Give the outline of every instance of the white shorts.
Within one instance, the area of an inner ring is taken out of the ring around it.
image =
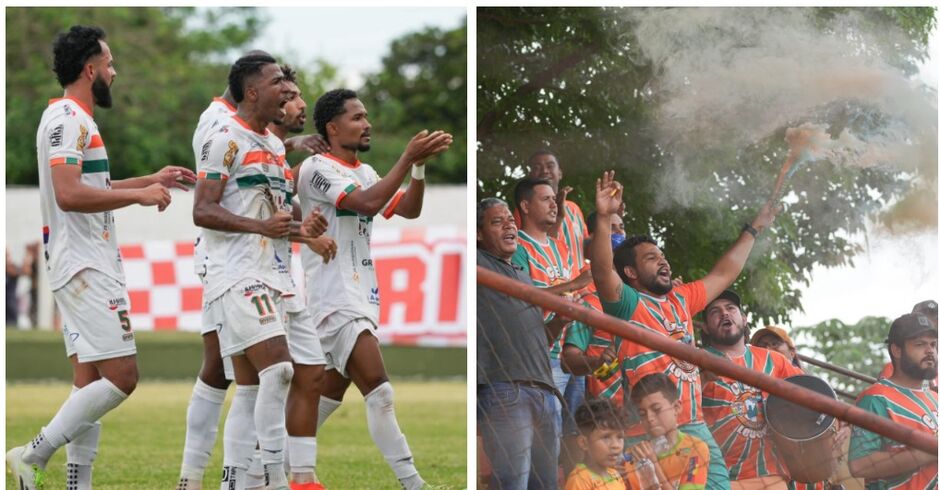
[[[246,279],[239,282],[220,296],[206,305],[205,313],[211,321],[217,324],[221,356],[224,358],[241,354],[249,347],[268,339],[286,334],[279,304],[279,294],[260,281],[253,279]]]
[[[326,370],[335,369],[344,377],[349,378],[346,367],[357,339],[362,332],[366,331],[374,336],[377,329],[376,325],[366,318],[362,317],[352,319],[342,314],[334,313],[322,321],[317,330],[326,360]]]
[[[285,324],[288,334],[288,344],[292,360],[297,364],[308,365],[325,365],[326,361],[319,337],[311,315],[305,308],[295,312],[287,312]]]
[[[203,337],[209,333],[215,333],[218,337],[218,330],[224,320],[221,309],[217,308],[209,308],[209,304],[203,304],[202,319],[203,327],[200,332]],[[234,368],[230,357],[222,357],[222,361],[225,379],[230,381],[234,381]],[[221,350],[221,342],[219,339],[220,345]]]
[[[71,278],[67,284],[52,292],[63,320],[63,333],[67,356],[78,355],[78,362],[85,363],[137,354],[134,335],[129,318],[131,304],[125,286],[113,278],[97,270],[88,268],[80,271]]]

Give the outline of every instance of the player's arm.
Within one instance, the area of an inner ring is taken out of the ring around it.
[[[742,230],[739,237],[734,243],[721,257],[715,264],[712,269],[702,280],[705,288],[706,298],[706,304],[714,299],[734,282],[740,274],[756,239],[750,232]],[[772,201],[767,201],[761,208],[757,216],[750,224],[758,233],[771,224],[780,208]]]
[[[596,181],[596,203],[597,221],[594,237],[591,242],[592,257],[590,270],[601,300],[608,302],[619,301],[623,285],[619,276],[614,269],[612,244],[610,238],[610,228],[611,215],[619,210],[622,202],[623,187],[614,180],[614,171],[605,171],[601,178]]]
[[[194,172],[188,168],[170,165],[153,174],[121,180],[112,181],[112,189],[137,189],[146,187],[155,184],[160,184],[168,188],[176,188],[188,191],[187,185],[194,185],[196,181],[196,176]]]
[[[95,213],[114,210],[135,204],[146,206],[158,206],[158,210],[162,211],[170,204],[171,198],[168,189],[159,183],[152,184],[144,188],[132,189],[102,189],[89,186],[81,182],[82,169],[80,165],[61,164],[53,166],[51,170],[51,178],[56,201],[58,206],[65,212]]]
[[[362,215],[374,216],[382,210],[399,189],[412,166],[446,150],[452,141],[451,135],[442,131],[436,131],[430,134],[424,130],[411,139],[402,155],[389,172],[375,184],[367,189],[356,188],[349,191],[345,197],[338,203],[337,207],[356,212]],[[423,183],[421,195],[423,200]]]
[[[330,146],[324,137],[319,134],[314,134],[310,135],[300,135],[291,137],[283,140],[286,152],[303,151],[313,154],[326,153],[330,151]]]
[[[266,220],[260,220],[237,215],[222,207],[220,203],[224,191],[225,181],[220,179],[218,180],[201,178],[197,180],[193,210],[193,221],[196,226],[219,231],[259,234],[273,238],[281,238],[287,236],[290,231],[291,218],[289,213],[278,211],[270,218]]]
[[[549,287],[542,289],[548,292],[559,295],[577,291],[586,287],[590,284],[592,278],[592,274],[590,270],[586,270],[570,281]]]
[[[393,214],[401,216],[407,219],[414,219],[420,216],[423,206],[423,199],[425,191],[425,182],[423,176],[419,179],[414,177],[414,172],[408,186],[397,203],[391,203],[384,214],[389,217]],[[415,168],[419,168],[416,164]],[[423,164],[420,168],[423,168]]]

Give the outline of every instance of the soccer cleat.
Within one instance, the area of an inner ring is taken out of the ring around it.
[[[6,455],[6,459],[14,478],[15,483],[20,490],[43,490],[44,486],[45,472],[38,465],[25,463],[22,459],[23,454],[26,449],[25,445],[10,450]]]
[[[302,483],[292,482],[290,485],[290,490],[326,490],[324,485],[319,482],[310,482]]]
[[[181,477],[177,485],[176,490],[202,490],[202,485],[200,481],[192,480],[185,477]]]

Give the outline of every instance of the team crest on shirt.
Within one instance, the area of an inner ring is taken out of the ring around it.
[[[233,141],[228,141],[228,149],[224,155],[223,160],[223,164],[228,170],[233,163],[237,153],[239,149],[237,144]]]
[[[681,380],[682,381],[695,383],[699,381],[698,374],[698,368],[696,365],[680,360],[674,358],[670,358],[671,361],[669,365],[666,369],[666,374],[670,375]]]
[[[735,430],[745,437],[752,439],[763,438],[766,433],[766,428],[764,408],[764,402],[762,394],[758,389],[738,383],[729,387],[735,398],[731,405],[732,413],[741,426]]]
[[[79,126],[80,133],[77,140],[76,146],[78,151],[82,151],[85,147],[86,143],[86,138],[88,134],[88,129],[83,125]]]
[[[928,413],[923,415],[921,419],[924,425],[928,427],[936,437],[938,433],[938,429],[936,420],[937,418],[937,414],[936,412],[932,414]]]

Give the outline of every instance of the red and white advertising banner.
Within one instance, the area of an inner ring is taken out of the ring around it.
[[[372,233],[372,249],[381,297],[379,338],[384,344],[431,346],[466,346],[466,294],[464,277],[467,249],[464,231],[453,227],[378,229]],[[152,241],[143,244],[121,246],[131,306],[130,321],[136,330],[167,330],[200,331],[202,288],[193,268],[193,242]],[[299,245],[295,244],[292,267],[295,283],[303,290],[303,271],[300,260]]]

